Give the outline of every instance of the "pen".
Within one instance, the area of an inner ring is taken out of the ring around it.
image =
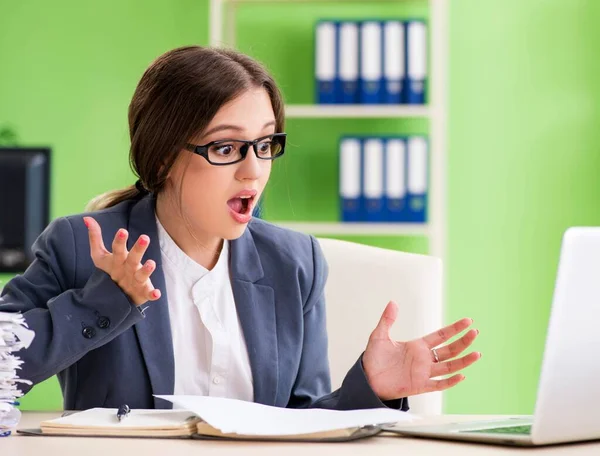
[[[128,405],[124,404],[125,405],[120,406],[117,412],[117,418],[119,422],[126,418],[129,414],[130,413],[130,409]]]

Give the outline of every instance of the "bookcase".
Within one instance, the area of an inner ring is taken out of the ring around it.
[[[400,120],[405,125],[422,119],[429,126],[419,130],[429,136],[429,185],[428,220],[425,224],[405,223],[344,223],[336,221],[338,206],[328,205],[324,220],[307,220],[285,211],[273,211],[284,218],[270,218],[269,198],[276,197],[266,191],[266,218],[280,225],[311,234],[341,236],[349,235],[414,236],[426,237],[428,241],[427,253],[444,259],[446,235],[446,117],[447,63],[447,0],[381,0],[373,3],[423,3],[428,10],[429,39],[429,84],[428,103],[424,105],[322,105],[303,103],[291,103],[286,105],[286,122],[288,126],[307,120],[335,123],[346,125],[345,133],[352,134],[353,125],[365,120],[387,120],[392,129],[384,127],[378,131],[370,129],[361,129],[366,133],[394,134],[397,126],[389,120]],[[363,3],[355,0],[210,0],[210,44],[214,46],[230,46],[246,51],[238,45],[236,18],[238,10],[246,4],[287,4],[291,15],[295,4],[310,4],[317,12],[321,5]],[[302,74],[309,78],[314,78],[313,68],[302,68]],[[305,153],[294,148],[294,136],[290,135],[291,153]],[[329,149],[330,158],[337,158],[338,146]],[[330,174],[330,182],[337,182],[337,174]],[[285,36],[275,36],[274,40],[285,40]],[[319,207],[316,212],[322,214],[326,210]],[[259,59],[269,67],[268,59]],[[273,173],[280,172],[275,165]],[[281,88],[286,96],[286,86]],[[301,135],[304,128],[298,127]],[[305,40],[313,40],[312,35]],[[306,45],[312,50],[314,46]],[[251,48],[249,54],[254,56]]]
[[[446,168],[448,0],[380,0],[369,2],[356,0],[210,0],[209,35],[210,45],[232,47],[253,56],[266,65],[280,86],[286,101],[286,131],[288,135],[288,147],[285,157],[274,164],[270,182],[265,192],[265,219],[279,225],[318,236],[344,239],[389,248],[433,255],[446,263]],[[426,18],[428,25],[428,92],[426,105],[315,105],[314,46],[314,25],[318,19],[351,20],[412,18]],[[429,139],[428,208],[426,223],[351,223],[339,221],[338,172],[339,137],[346,135],[391,135],[396,134],[426,134]],[[443,322],[443,302],[437,316]]]

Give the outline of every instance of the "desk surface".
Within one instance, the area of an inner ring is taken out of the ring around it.
[[[264,456],[275,455],[306,456],[307,453],[352,456],[372,456],[387,455],[394,456],[433,455],[454,456],[523,454],[531,451],[538,455],[564,455],[575,456],[600,454],[600,442],[571,444],[534,449],[505,447],[468,443],[429,440],[396,436],[389,434],[346,443],[300,443],[215,441],[196,440],[69,437],[24,436],[16,434],[6,438],[0,438],[0,455],[27,456],[38,454],[69,456],[102,456],[122,454],[150,456],[172,454],[201,454],[205,456],[217,455],[222,456],[243,454],[247,456],[259,455]],[[39,426],[40,421],[59,417],[59,412],[25,412],[19,428],[34,428]],[[427,422],[435,423],[449,421],[498,418],[486,416],[448,415],[428,418]]]

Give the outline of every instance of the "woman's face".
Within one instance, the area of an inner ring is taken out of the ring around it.
[[[216,166],[209,163],[203,156],[184,150],[169,174],[168,186],[173,193],[174,202],[181,198],[183,215],[191,224],[195,234],[232,240],[242,235],[269,178],[271,169],[271,161],[258,159],[251,146],[245,159],[240,162],[223,166]],[[275,117],[269,96],[263,87],[247,91],[221,108],[214,117],[201,136],[190,140],[192,145],[204,145],[210,142],[229,139],[252,140],[275,133]],[[232,148],[225,143],[223,147],[215,152],[224,155],[231,153]]]

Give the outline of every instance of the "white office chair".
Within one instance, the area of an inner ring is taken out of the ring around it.
[[[325,287],[327,328],[329,341],[329,359],[333,389],[338,388],[349,369],[364,350],[370,334],[377,324],[386,305],[391,299],[399,304],[399,313],[391,333],[395,340],[408,340],[425,335],[441,327],[442,323],[442,262],[439,258],[384,249],[338,240],[319,238],[319,242],[329,266],[329,276]],[[429,393],[412,397],[410,401],[411,412],[421,414],[440,414],[442,410],[442,393]]]

